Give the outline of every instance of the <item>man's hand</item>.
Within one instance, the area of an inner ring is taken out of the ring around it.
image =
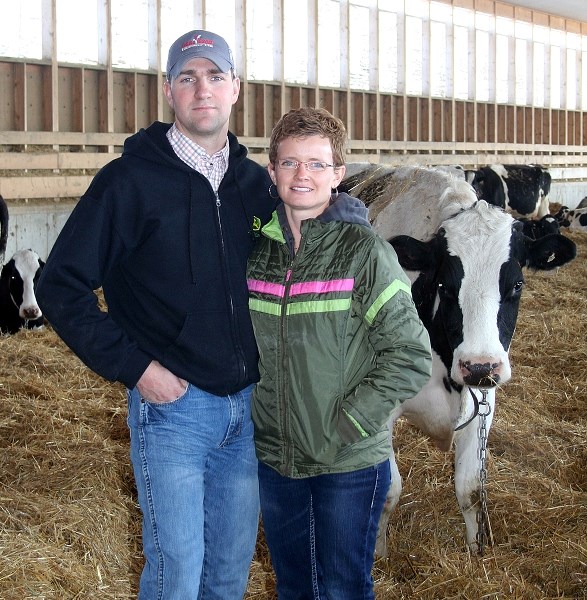
[[[152,403],[168,403],[177,399],[185,393],[188,385],[187,381],[176,376],[166,368],[156,361],[151,362],[137,383],[137,387],[142,397]]]

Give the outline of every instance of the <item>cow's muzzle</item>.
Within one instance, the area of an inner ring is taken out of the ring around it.
[[[26,307],[22,307],[20,311],[20,316],[25,319],[30,320],[36,319],[42,316],[42,312],[38,306],[30,306]]]
[[[463,381],[467,385],[471,387],[476,387],[491,388],[496,386],[500,380],[500,371],[501,363],[461,361],[459,361],[459,367]]]

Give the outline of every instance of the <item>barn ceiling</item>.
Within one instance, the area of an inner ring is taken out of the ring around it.
[[[530,8],[539,11],[587,23],[587,0],[505,0],[505,3]]]

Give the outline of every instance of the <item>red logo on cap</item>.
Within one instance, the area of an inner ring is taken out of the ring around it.
[[[182,45],[181,49],[182,53],[183,51],[193,47],[203,46],[207,46],[213,48],[214,44],[213,40],[209,39],[205,39],[198,35],[198,36],[187,41]]]

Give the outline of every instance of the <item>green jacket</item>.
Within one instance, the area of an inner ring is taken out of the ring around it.
[[[392,411],[403,401],[416,395],[431,376],[431,355],[429,337],[419,318],[411,297],[410,285],[391,246],[366,226],[311,218],[302,224],[302,243],[294,259],[276,212],[265,227],[249,260],[248,275],[251,314],[260,355],[260,380],[255,389],[253,404],[256,449],[259,460],[292,478],[356,470],[380,463],[390,455],[390,435],[388,424]]]

